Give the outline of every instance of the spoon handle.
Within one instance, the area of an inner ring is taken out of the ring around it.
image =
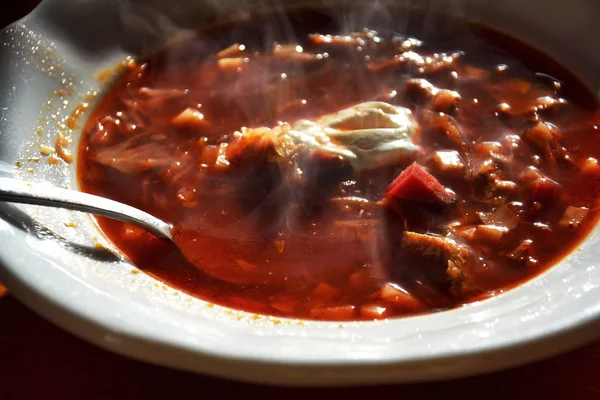
[[[11,178],[0,177],[0,201],[53,207],[85,212],[126,222],[143,229],[161,238],[172,239],[171,225],[143,211],[125,204],[105,198],[73,190],[64,189],[44,184],[27,182]]]

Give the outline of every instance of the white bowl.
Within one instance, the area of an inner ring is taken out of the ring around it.
[[[517,365],[568,350],[598,337],[600,330],[600,233],[597,227],[577,251],[543,274],[517,288],[495,298],[437,314],[388,321],[339,324],[289,320],[258,316],[210,305],[168,287],[145,274],[135,273],[136,267],[95,246],[98,242],[113,250],[88,216],[61,210],[0,204],[0,278],[19,299],[43,316],[67,330],[110,351],[175,368],[254,382],[291,385],[352,385],[439,379],[481,373]],[[184,27],[247,12],[248,7],[261,1],[162,1],[47,0],[30,15],[3,31],[0,61],[2,73],[0,96],[0,171],[27,179],[74,187],[74,164],[49,165],[45,160],[35,161],[41,144],[53,144],[62,122],[89,91],[102,90],[102,85],[92,75],[115,65],[130,53],[157,43],[162,34],[177,26],[177,32],[185,33]],[[450,1],[434,3],[520,36],[562,61],[594,90],[600,89],[600,41],[591,38],[600,38],[600,3],[595,0],[547,1]],[[385,6],[381,2],[351,3],[358,24],[385,16]],[[60,88],[66,91],[63,97],[52,93]],[[77,223],[77,228],[65,227],[66,221]],[[68,133],[77,141],[78,129]],[[126,30],[120,22],[130,21]]]

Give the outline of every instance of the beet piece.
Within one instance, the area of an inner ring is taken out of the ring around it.
[[[559,192],[560,186],[559,184],[549,179],[545,178],[538,178],[533,181],[529,186],[530,192],[530,197],[532,202],[536,202],[541,204],[544,206],[550,206],[554,204],[559,200],[560,194]]]
[[[424,202],[441,204],[446,205],[455,202],[455,196],[441,185],[438,180],[417,163],[413,162],[410,166],[405,169],[388,187],[385,197],[387,202],[403,199],[414,200]]]

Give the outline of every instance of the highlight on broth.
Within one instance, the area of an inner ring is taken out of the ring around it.
[[[349,34],[336,34],[327,18],[309,13],[294,42],[261,39],[259,21],[236,26],[237,37],[227,25],[206,33],[222,47],[211,49],[201,37],[170,45],[152,57],[131,64],[98,105],[84,128],[78,167],[81,189],[144,209],[174,225],[176,247],[125,223],[99,219],[102,230],[138,267],[172,285],[205,300],[243,310],[279,316],[327,320],[366,320],[404,316],[443,310],[499,294],[545,270],[573,250],[597,222],[600,192],[600,134],[596,100],[570,75],[541,54],[519,42],[478,27],[476,42],[421,41],[417,38],[367,29]]]

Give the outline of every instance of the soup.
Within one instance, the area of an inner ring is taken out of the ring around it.
[[[330,14],[303,9],[286,16],[296,39],[290,40],[289,28],[265,32],[264,26],[277,26],[281,16],[266,16],[233,25],[211,27],[191,39],[171,43],[153,56],[131,63],[99,103],[83,129],[78,171],[81,189],[141,208],[174,225],[176,247],[139,229],[117,221],[98,219],[101,229],[135,265],[168,284],[207,301],[246,311],[288,317],[328,320],[366,320],[398,317],[439,311],[497,295],[539,274],[572,251],[597,222],[600,191],[600,135],[597,102],[581,83],[552,60],[524,44],[483,27],[445,19],[447,25],[468,29],[468,35],[428,35],[424,38],[366,29],[344,34]]]

